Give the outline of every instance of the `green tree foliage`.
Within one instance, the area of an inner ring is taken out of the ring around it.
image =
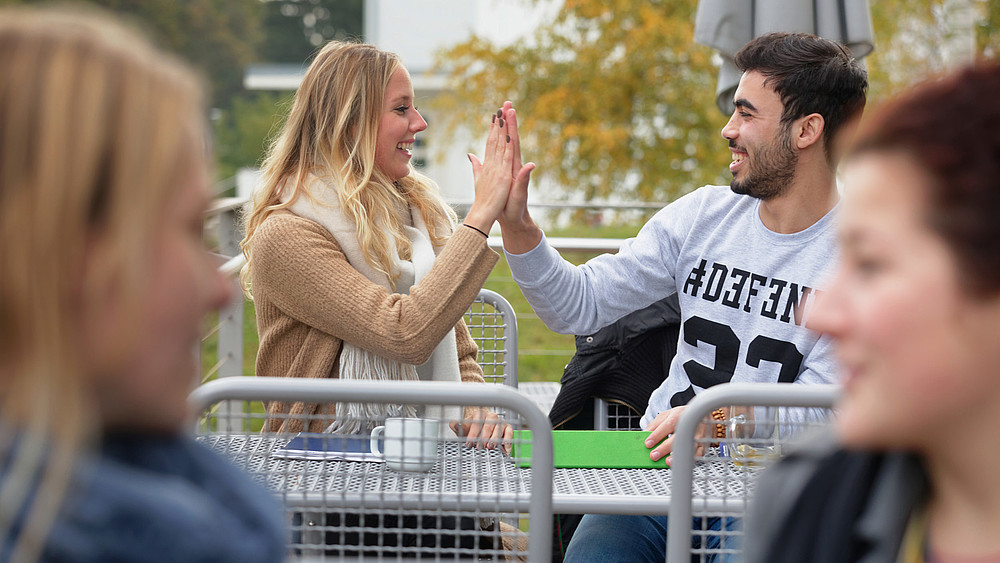
[[[945,71],[956,62],[948,59],[948,42],[968,32],[974,36],[974,56],[978,58],[1000,58],[1000,0],[880,0],[870,4],[875,36],[875,49],[867,59],[871,88],[870,99],[877,102],[930,75]],[[975,21],[970,29],[955,28],[962,22],[954,17],[955,10],[971,9]]]
[[[265,0],[262,4],[263,27],[267,32],[261,48],[261,59],[271,62],[288,62],[301,63],[310,58],[315,49],[332,39],[344,40],[361,37],[363,32],[363,0]]]
[[[1000,59],[1000,0],[985,0],[985,5],[983,10],[984,16],[979,22],[977,26],[977,47],[984,56],[995,60]]]
[[[262,33],[259,23],[259,7],[255,2],[220,0],[185,0],[180,2],[172,0],[77,0],[66,4],[88,4],[100,6],[130,21],[151,37],[153,42],[176,53],[197,67],[202,73],[211,89],[210,103],[224,108],[242,88],[242,74],[245,66],[254,61]],[[23,3],[39,3],[29,0]]]
[[[477,37],[442,53],[439,66],[449,69],[451,92],[439,100],[448,127],[473,126],[505,98],[514,101],[524,133],[524,156],[540,165],[536,175],[544,175],[586,200],[617,194],[633,200],[669,200],[703,184],[729,181],[724,167],[730,156],[718,134],[724,122],[712,102],[717,77],[711,50],[693,43],[693,22],[698,0],[633,2],[628,0],[567,0],[557,18],[523,42],[501,47]],[[968,7],[974,11],[975,54],[979,57],[1000,58],[1000,0],[881,0],[871,3],[876,49],[866,59],[871,81],[870,98],[876,103],[931,73],[944,71],[953,63],[942,46],[967,30],[955,29],[954,11]]]
[[[362,29],[362,0],[70,0],[63,3],[96,5],[131,23],[160,47],[176,53],[199,69],[210,89],[209,103],[216,108],[214,126],[219,175],[229,177],[240,167],[257,165],[262,157],[269,134],[275,130],[282,107],[281,102],[289,96],[271,92],[247,92],[242,85],[244,71],[248,64],[265,61],[305,63],[318,44],[333,38],[360,37]],[[45,0],[0,0],[0,5],[45,3]]]
[[[284,115],[291,104],[293,93],[259,92],[234,98],[231,110],[223,113],[215,123],[216,139],[216,152],[218,160],[218,176],[223,179],[233,176],[238,168],[258,166],[266,151],[268,141],[279,131]]]
[[[330,40],[361,37],[363,0],[265,0],[257,4],[265,39],[258,48],[257,61],[306,64],[317,47]],[[291,103],[292,92],[256,92],[240,91],[221,113],[215,123],[215,127],[219,178],[231,177],[238,168],[258,166],[266,152],[269,141],[279,130],[284,115]]]
[[[567,0],[556,20],[538,29],[529,40],[507,46],[496,46],[477,36],[443,53],[442,64],[450,68],[450,91],[437,102],[449,128],[480,122],[506,98],[515,103],[522,132],[524,156],[539,165],[537,172],[587,199],[616,196],[635,201],[667,201],[707,183],[727,182],[726,163],[731,159],[719,132],[725,120],[713,103],[717,69],[712,63],[712,50],[693,43],[693,23],[697,0]]]

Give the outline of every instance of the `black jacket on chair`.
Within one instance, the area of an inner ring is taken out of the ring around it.
[[[670,363],[676,352],[680,325],[680,312],[676,293],[643,309],[631,313],[591,335],[576,336],[576,353],[567,365],[561,378],[561,389],[550,410],[549,417],[554,429],[594,429],[592,399],[596,397],[625,405],[639,415],[645,412],[649,397],[667,376]]]

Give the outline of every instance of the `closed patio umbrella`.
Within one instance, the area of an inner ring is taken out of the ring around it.
[[[716,91],[718,108],[727,115],[733,112],[732,98],[741,74],[732,61],[735,53],[754,37],[776,31],[805,32],[841,42],[859,59],[873,51],[873,32],[868,0],[700,0],[695,20],[695,41],[718,50],[723,59]]]

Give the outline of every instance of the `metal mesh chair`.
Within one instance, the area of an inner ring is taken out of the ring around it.
[[[628,406],[624,404],[615,402],[610,402],[598,397],[594,397],[594,424],[596,430],[642,430],[640,421],[643,413],[638,413],[634,411]]]
[[[829,424],[839,387],[831,385],[763,384],[732,383],[715,386],[700,393],[689,403],[680,420],[674,436],[674,446],[671,456],[671,495],[667,542],[667,563],[740,560],[742,555],[742,537],[747,505],[752,496],[756,479],[768,464],[772,463],[812,429]],[[716,425],[710,414],[720,408],[726,409],[729,415],[723,422],[727,427],[727,436],[720,441],[712,437],[703,437],[704,429]],[[757,416],[759,428],[768,427],[768,432],[747,432],[742,438],[734,430],[743,426],[748,417]]]
[[[191,394],[191,405],[200,415],[195,429],[199,440],[223,454],[271,490],[285,503],[289,525],[289,556],[320,562],[362,557],[396,561],[413,557],[440,560],[545,560],[550,552],[552,509],[552,436],[548,418],[527,398],[506,386],[432,382],[371,382],[269,378],[227,378],[200,386]],[[404,436],[403,441],[432,440],[426,467],[394,467],[392,453],[394,437],[386,434],[381,444],[387,460],[370,459],[368,428],[381,421],[358,420],[362,430],[352,437],[331,434],[307,435],[304,444],[291,447],[292,434],[258,433],[265,421],[261,401],[344,403],[399,403],[404,396],[406,403],[423,407],[472,405],[515,412],[515,453],[530,445],[530,467],[523,467],[517,459],[494,450],[469,448],[448,429],[440,435]]]
[[[517,360],[518,349],[517,326],[515,313],[510,303],[498,293],[482,288],[464,316],[464,320],[479,348],[477,361],[483,369],[485,381],[493,383],[502,383],[512,387],[518,387]]]

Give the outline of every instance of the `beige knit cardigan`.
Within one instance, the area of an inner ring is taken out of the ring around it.
[[[482,370],[476,361],[477,348],[462,318],[499,258],[480,233],[465,227],[458,228],[436,259],[429,273],[407,294],[394,294],[370,281],[350,265],[332,235],[319,224],[283,210],[272,213],[259,225],[252,242],[251,283],[260,342],[256,365],[256,375],[277,377],[336,378],[342,341],[346,341],[393,360],[420,365],[428,360],[435,348],[452,326],[455,330],[461,377],[464,382],[483,382]],[[334,405],[268,402],[268,432],[298,432],[304,429],[303,419],[309,417],[308,431],[320,432],[329,424]]]

